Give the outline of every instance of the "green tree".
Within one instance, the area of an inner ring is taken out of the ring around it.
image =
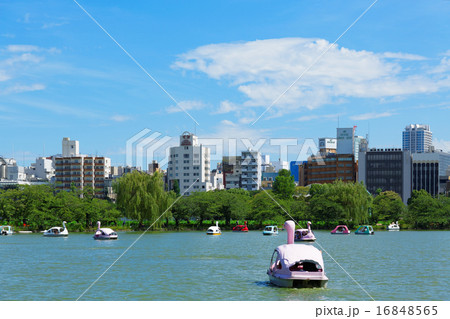
[[[180,189],[178,180],[174,180],[173,185],[173,190],[177,197],[178,196],[180,195]]]
[[[431,223],[436,223],[437,212],[439,211],[440,206],[438,201],[432,197],[429,193],[424,190],[414,190],[411,197],[408,201],[408,208],[406,218],[407,222],[414,224],[414,228],[420,228],[424,229],[429,228]]]
[[[374,221],[395,221],[399,219],[405,214],[406,208],[402,201],[400,195],[393,191],[385,191],[379,194],[373,201],[373,217]]]
[[[278,195],[278,197],[286,199],[290,199],[294,193],[296,188],[296,185],[294,181],[294,177],[291,175],[290,171],[285,169],[281,169],[278,173],[278,175],[275,179],[274,183],[273,184],[273,192]]]
[[[151,175],[138,171],[134,171],[121,177],[114,184],[114,188],[117,194],[116,204],[119,209],[124,213],[127,218],[134,219],[141,223],[145,220],[155,223],[154,227],[160,227],[164,220],[160,217],[170,205],[173,198],[168,193],[164,191],[163,177],[159,171]]]

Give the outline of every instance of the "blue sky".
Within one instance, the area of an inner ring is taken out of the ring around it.
[[[410,123],[430,124],[436,147],[450,151],[450,1],[378,1],[334,45],[330,46],[374,1],[163,1],[105,1],[79,0],[79,4],[141,65],[143,70],[72,0],[16,1],[0,1],[0,155],[16,158],[20,164],[28,165],[38,156],[60,154],[62,137],[80,140],[81,153],[110,156],[114,165],[126,164],[126,141],[145,128],[174,138],[159,148],[153,158],[162,160],[166,146],[178,144],[178,136],[184,131],[194,131],[207,144],[223,139],[223,152],[215,146],[213,154],[228,153],[229,139],[236,138],[239,150],[247,143],[263,145],[261,151],[275,159],[297,160],[304,140],[335,136],[337,127],[357,127],[357,135],[369,135],[371,147],[401,147],[401,131]],[[289,144],[287,155],[280,154],[279,144]],[[146,74],[144,69],[165,89],[167,94]],[[279,97],[297,78],[299,80],[284,95]]]

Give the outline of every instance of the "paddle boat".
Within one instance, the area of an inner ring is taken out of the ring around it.
[[[316,238],[310,227],[311,223],[309,220],[307,223],[307,229],[297,229],[295,230],[294,241],[298,242],[301,241],[314,241],[317,239]]]
[[[374,235],[374,231],[372,226],[368,225],[362,225],[356,230],[355,235]]]
[[[263,231],[263,235],[269,236],[272,235],[278,235],[278,227],[276,226],[272,226],[273,225],[269,226],[266,226]]]
[[[207,230],[206,234],[209,235],[221,235],[221,230],[219,226],[218,225],[218,221],[216,221],[216,225],[214,226],[210,226]]]
[[[285,222],[284,227],[287,231],[287,244],[281,245],[275,249],[271,259],[270,266],[267,272],[270,282],[275,285],[282,287],[295,288],[303,288],[326,287],[328,280],[325,274],[322,252],[312,245],[298,244],[294,244],[294,235],[295,223],[290,220]]]
[[[49,229],[44,231],[43,236],[50,237],[62,237],[67,236],[69,235],[68,231],[66,227],[66,221],[63,221],[63,227],[53,227]]]
[[[92,237],[96,240],[114,240],[118,239],[118,235],[116,232],[109,228],[101,228],[101,224],[99,220],[97,223],[98,228],[94,236]]]
[[[239,225],[237,221],[235,226],[232,228],[233,232],[248,232],[249,230],[247,224],[247,220],[246,222],[245,220],[244,225]]]
[[[0,235],[5,235],[3,236],[11,235],[13,234],[12,227],[8,225],[3,225],[1,226],[0,227]]]
[[[346,225],[337,225],[335,229],[331,231],[331,234],[350,234],[351,232]]]
[[[390,231],[399,231],[400,229],[400,227],[397,220],[395,223],[393,222],[389,225],[387,226],[387,230]]]

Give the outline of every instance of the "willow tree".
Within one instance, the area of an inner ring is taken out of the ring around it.
[[[168,193],[164,191],[163,175],[158,171],[151,175],[136,170],[121,177],[114,184],[114,188],[117,195],[116,203],[118,208],[124,213],[126,217],[140,222],[147,221],[155,223],[154,227],[160,227],[165,219],[170,216],[170,212],[166,212],[164,216],[162,216],[171,204],[173,197]]]

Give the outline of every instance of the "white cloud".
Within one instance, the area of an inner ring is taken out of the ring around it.
[[[399,52],[395,53],[391,52],[387,52],[382,55],[382,56],[386,58],[391,58],[395,59],[408,60],[418,61],[427,60],[427,58],[419,55],[404,53]]]
[[[219,108],[212,114],[223,114],[239,110],[240,108],[240,106],[234,103],[227,100],[221,102]]]
[[[272,113],[281,115],[290,112],[312,109],[348,98],[383,98],[435,92],[442,89],[450,89],[450,79],[443,74],[425,75],[422,70],[424,57],[415,54],[386,52],[378,53],[363,50],[359,51],[334,45],[304,75],[273,107]],[[267,107],[299,77],[330,44],[327,40],[312,38],[283,38],[279,39],[258,40],[242,43],[228,43],[205,45],[180,55],[171,67],[176,69],[189,70],[204,73],[210,77],[233,86],[248,99],[239,106],[228,100],[222,112],[234,110],[238,107],[242,109],[258,107]],[[401,63],[408,63],[408,68],[403,68]]]
[[[55,23],[57,22],[49,23],[44,23],[42,27],[40,28],[45,29],[47,29],[61,26],[69,23],[65,21],[63,22]]]
[[[39,51],[40,49],[40,48],[34,45],[8,45],[6,48],[7,51],[12,52],[26,52]]]
[[[174,113],[202,109],[207,106],[202,102],[200,101],[184,100],[186,101],[181,101],[176,105],[171,106],[167,108],[166,107],[166,112],[169,113]]]
[[[112,119],[110,120],[117,122],[124,122],[132,119],[131,118],[130,116],[120,115],[115,115],[109,118]]]
[[[300,122],[304,122],[314,120],[334,119],[335,119],[342,114],[327,114],[325,115],[308,115],[302,116],[291,121]]]
[[[350,117],[351,120],[364,120],[380,118],[394,116],[392,115],[396,115],[396,113],[386,112],[379,113],[371,112],[373,113],[368,113],[351,116]]]
[[[0,70],[0,82],[8,80],[12,77],[11,76],[7,74],[5,70]]]
[[[36,91],[43,90],[47,87],[44,86],[46,85],[40,84],[22,85],[18,84],[7,88],[0,91],[0,94],[10,94],[26,92],[32,91]]]
[[[445,140],[441,139],[433,139],[433,145],[435,148],[436,149],[442,150],[446,152],[450,152],[450,141]]]
[[[233,122],[228,120],[223,120],[220,122],[222,125],[235,126],[237,125]]]

